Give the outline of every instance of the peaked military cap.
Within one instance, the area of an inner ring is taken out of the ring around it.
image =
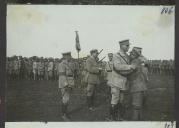
[[[66,52],[61,54],[64,56],[62,57],[71,56],[71,52]]]
[[[140,47],[133,47],[132,51],[134,51],[138,54],[140,55],[142,51],[142,48]]]
[[[119,41],[119,44],[122,45],[130,45],[129,40],[130,39],[126,39],[126,40]]]
[[[133,47],[133,49],[137,50],[142,51],[142,48],[140,47]]]
[[[98,50],[96,49],[92,49],[90,52],[91,54],[95,52],[99,53],[98,52]]]
[[[113,53],[108,53],[108,55],[113,55]]]

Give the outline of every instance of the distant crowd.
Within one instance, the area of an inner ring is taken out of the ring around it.
[[[7,57],[6,69],[7,73],[7,79],[10,80],[21,80],[25,79],[30,80],[58,80],[58,66],[59,64],[62,60],[62,58],[55,58],[49,57],[51,58],[39,57],[35,56],[31,57],[13,56],[11,57]],[[148,60],[146,66],[148,69],[149,73],[153,74],[164,75],[174,75],[174,68],[175,70],[174,60]],[[83,73],[85,69],[85,62],[87,58],[88,57],[84,57],[84,58],[77,59],[73,59],[73,61],[75,65],[73,69],[75,76],[75,78],[79,77],[79,75],[83,75]],[[99,63],[102,68],[104,68],[107,62],[105,61],[101,61],[103,62]],[[102,76],[104,77],[104,73]]]
[[[173,60],[148,60],[147,66],[148,66],[149,73],[153,74],[166,75],[174,75],[175,65],[175,61]]]

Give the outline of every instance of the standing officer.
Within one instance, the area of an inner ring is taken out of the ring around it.
[[[136,66],[130,65],[129,57],[127,53],[129,49],[129,44],[130,46],[129,40],[124,40],[119,42],[120,46],[120,51],[113,55],[113,65],[112,76],[110,80],[108,82],[111,87],[111,96],[112,94],[111,100],[110,115],[112,120],[118,120],[118,118],[122,119],[124,115],[125,110],[124,99],[124,92],[128,89],[127,86],[127,75],[131,73],[132,73]]]
[[[73,64],[71,60],[72,59],[71,54],[71,52],[69,52],[61,54],[63,55],[63,59],[61,63],[60,63],[58,68],[59,80],[59,86],[62,96],[62,107],[61,105],[62,111],[62,117],[65,121],[69,121],[69,117],[67,115],[67,109],[70,97],[70,92],[71,94],[72,89],[74,86],[74,79],[73,68]]]
[[[49,80],[53,80],[53,71],[54,65],[53,58],[49,58],[48,69],[48,76]]]
[[[37,70],[38,66],[37,62],[37,58],[34,58],[33,63],[33,80],[37,80],[37,72],[38,74]]]
[[[87,58],[89,59],[86,60],[86,78],[85,78],[87,82],[87,103],[89,110],[93,110],[94,105],[94,101],[95,87],[99,82],[99,74],[102,69],[103,68],[99,68],[97,61],[98,57],[98,50],[96,49],[94,49],[90,51],[91,56]]]
[[[33,69],[32,65],[33,61],[32,63],[32,58],[30,58],[28,59],[27,70],[28,78],[29,80],[33,80]]]
[[[113,58],[113,53],[108,53],[108,57],[109,61],[106,63],[105,67],[105,71],[106,75],[105,73],[106,84],[108,85],[107,88],[107,89],[109,93],[107,94],[110,94],[109,97],[110,100],[111,98],[111,94],[110,95],[111,88],[110,84],[109,83],[110,80],[112,76],[113,64],[112,60]]]
[[[44,61],[42,56],[39,63],[39,80],[44,80],[44,78],[45,66]]]
[[[59,60],[56,58],[54,62],[54,80],[57,80],[58,78],[58,70]]]
[[[82,72],[82,77],[83,83],[82,81],[83,85],[83,88],[87,87],[88,82],[87,84],[88,81],[87,80],[88,74],[86,66],[86,61],[90,56],[89,54],[87,57],[83,58],[83,62],[82,63],[83,67]]]
[[[43,79],[48,80],[48,63],[49,63],[47,58],[45,58],[44,66],[45,68],[44,67],[45,73],[45,78]]]
[[[107,79],[106,77],[107,81],[107,85],[109,85],[110,86],[108,82],[109,81],[110,81],[112,75],[113,63],[112,61],[113,57],[113,53],[108,53],[108,56],[109,60],[106,64],[105,69],[107,73]]]
[[[19,64],[17,56],[15,56],[14,61],[14,65],[13,63],[14,69],[14,76],[15,80],[19,80]]]
[[[142,110],[145,98],[145,93],[147,89],[146,84],[146,82],[148,82],[147,74],[144,72],[143,67],[143,60],[142,62],[140,51],[141,53],[141,48],[137,47],[134,47],[131,52],[130,55],[131,59],[131,63],[133,66],[134,64],[136,68],[132,74],[130,74],[129,79],[130,86],[130,90],[132,98],[132,105],[133,111],[132,116],[132,120],[141,120],[142,118]]]

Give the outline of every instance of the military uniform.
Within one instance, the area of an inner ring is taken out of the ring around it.
[[[112,76],[113,62],[112,61],[108,61],[106,64],[105,69],[107,73],[107,78],[106,78],[108,82],[110,80]]]
[[[12,58],[10,58],[8,68],[9,66],[9,79],[12,80],[13,78],[13,62]]]
[[[81,69],[82,69],[81,74],[82,76],[81,80],[82,86],[81,84],[82,88],[85,88],[87,85],[87,77],[86,79],[87,75],[86,62],[84,62],[86,61],[82,62]]]
[[[33,74],[34,80],[37,80],[38,69],[38,65],[35,59],[33,62]]]
[[[53,67],[54,65],[52,60],[50,60],[50,62],[48,64],[48,77],[51,81],[53,77]]]
[[[134,67],[133,67],[128,63],[130,62],[129,57],[126,52],[124,52],[121,48],[121,50],[113,55],[113,68],[111,78],[108,82],[108,83],[111,87],[111,94],[112,96],[111,101],[111,105],[110,112],[112,120],[117,120],[118,116],[120,118],[124,116],[125,109],[124,100],[124,93],[127,89],[128,91],[127,80],[127,75],[131,73],[132,72]],[[123,45],[129,45],[129,40],[119,41],[120,46]]]
[[[40,80],[40,73],[41,63],[39,59],[37,62],[37,74],[38,78],[36,79]]]
[[[28,70],[27,72],[28,66],[28,58],[24,58],[22,61],[22,65],[21,68],[23,69],[21,69],[23,73],[21,73],[25,76],[21,78],[25,79],[23,78],[28,79]]]
[[[43,59],[41,59],[41,61],[39,63],[39,79],[42,80],[44,79],[45,65],[43,61]]]
[[[45,59],[44,65],[45,67],[45,80],[48,80],[48,62],[49,64],[48,59]]]
[[[132,59],[131,62],[132,65],[135,65],[136,69],[135,70],[131,75],[130,73],[129,80],[130,86],[130,90],[132,98],[132,105],[133,109],[132,120],[140,120],[142,117],[142,110],[146,92],[147,88],[146,83],[148,81],[147,70],[146,71],[143,65],[143,61],[141,60],[140,51],[141,49],[139,48],[137,49],[133,49],[134,54],[137,54],[135,55],[137,58]]]
[[[119,95],[121,90],[122,91],[126,91],[128,89],[127,80],[127,74],[130,74],[132,72],[131,67],[131,65],[129,65],[129,58],[127,54],[121,51],[117,52],[119,53],[114,54],[113,59],[113,66],[112,77],[110,81],[109,80],[110,87],[111,85],[112,97],[111,104],[117,104],[120,98]]]
[[[94,101],[95,87],[99,82],[99,74],[100,72],[96,58],[95,58],[91,55],[86,61],[86,72],[87,70],[86,74],[87,88],[87,102],[89,109],[93,109],[92,108],[94,105]],[[91,54],[96,53],[94,52],[98,53],[99,52],[95,49],[93,49],[92,51],[91,49]]]
[[[17,58],[13,61],[14,65],[13,63],[13,69],[14,79],[16,79],[16,81],[19,77],[19,63]]]
[[[20,79],[24,79],[26,77],[25,74],[25,58],[22,58],[21,55],[18,61],[19,71],[19,77]]]
[[[32,66],[33,63],[30,58],[27,63],[27,72],[28,78],[29,80],[33,79],[32,77],[33,75],[32,76],[33,72],[33,66],[32,68],[33,64]]]
[[[105,66],[105,69],[107,73],[106,79],[107,81],[107,85],[109,85],[110,87],[109,82],[112,77],[113,63],[112,59],[111,61],[108,61]],[[112,52],[111,54],[113,55]]]
[[[67,108],[70,97],[70,92],[71,94],[72,89],[74,86],[74,81],[73,66],[72,67],[73,63],[72,62],[67,60],[68,59],[64,59],[59,65],[58,69],[59,79],[59,86],[62,96],[62,115],[63,113],[62,117],[67,118],[66,115],[67,117]],[[67,53],[63,53],[63,57],[65,58],[67,56],[71,56],[71,53],[69,52]]]
[[[6,68],[7,74],[8,81],[9,80],[11,80],[11,62],[10,58],[7,58]]]
[[[54,79],[57,80],[58,78],[58,68],[59,64],[58,59],[56,59],[54,65]]]

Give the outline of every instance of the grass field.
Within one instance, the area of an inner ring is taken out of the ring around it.
[[[25,80],[23,81],[7,81],[6,96],[6,121],[40,121],[44,122],[49,121],[62,121],[61,117],[60,102],[60,93],[58,89],[58,81],[31,81]],[[148,84],[147,101],[144,108],[144,120],[151,121],[166,121],[175,120],[174,113],[175,113],[174,102],[174,76],[169,76],[149,75],[150,82]],[[108,111],[110,104],[110,100],[108,90],[106,85],[101,85],[97,87],[97,90],[95,102],[96,108],[93,112],[87,110],[86,103],[86,98],[84,89],[75,88],[71,96],[69,107],[69,113],[72,121],[105,121],[106,117],[108,117]],[[126,120],[130,120],[130,107],[126,115]]]

